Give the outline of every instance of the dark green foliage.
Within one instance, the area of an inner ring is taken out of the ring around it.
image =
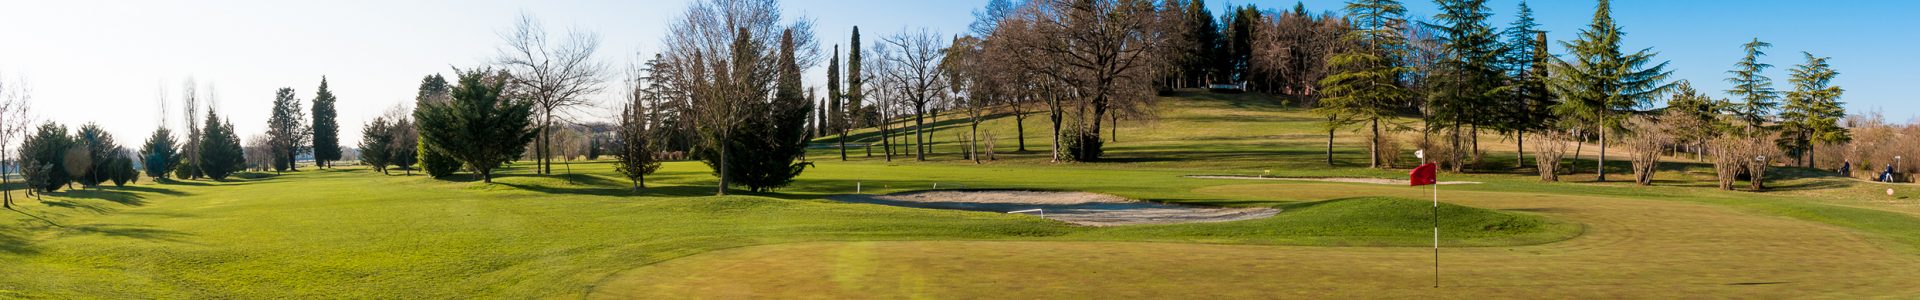
[[[1745,55],[1740,61],[1736,63],[1735,69],[1727,72],[1731,76],[1725,80],[1736,85],[1725,92],[1732,94],[1736,98],[1744,101],[1736,110],[1737,114],[1749,124],[1765,124],[1775,108],[1779,106],[1778,99],[1780,94],[1772,88],[1772,80],[1762,73],[1773,65],[1759,62],[1760,57],[1766,55],[1764,49],[1773,46],[1756,38],[1748,43],[1742,45]]]
[[[404,117],[391,123],[386,133],[390,139],[386,144],[385,152],[388,165],[405,170],[409,176],[412,171],[418,169],[419,157],[419,145],[417,132],[414,123],[409,119]]]
[[[299,155],[308,153],[312,150],[309,141],[312,137],[312,130],[305,121],[306,117],[299,101],[295,97],[294,89],[289,88],[281,88],[276,93],[272,113],[268,120],[267,135],[273,156],[273,169],[280,172],[289,171],[297,171],[296,160]]]
[[[154,133],[144,144],[138,154],[144,163],[143,170],[147,176],[159,179],[168,178],[176,167],[180,166],[181,155],[179,150],[180,146],[174,139],[170,130],[164,127],[160,127]]]
[[[436,178],[444,178],[451,175],[459,170],[462,166],[460,162],[452,157],[432,148],[428,147],[426,140],[424,138],[416,142],[417,146],[415,151],[420,168],[430,176]]]
[[[417,137],[420,127],[419,121],[412,123],[414,141],[410,147],[415,162],[432,177],[441,178],[451,175],[461,167],[460,163],[449,156],[427,146],[425,141]],[[416,96],[415,113],[418,113],[419,108],[429,104],[438,103],[444,103],[450,101],[450,84],[439,74],[424,76],[419,86]],[[404,164],[396,163],[396,165],[411,166],[415,164]],[[409,147],[401,145],[393,145],[397,148]],[[395,153],[394,157],[400,157],[399,153]]]
[[[38,127],[36,131],[22,142],[19,155],[23,172],[30,187],[37,191],[48,192],[55,191],[73,179],[65,165],[67,151],[77,143],[68,135],[66,127],[56,123],[48,122]]]
[[[736,182],[755,191],[762,191],[786,186],[811,163],[795,162],[805,154],[807,112],[813,110],[813,105],[803,94],[802,72],[797,65],[792,31],[788,30],[781,40],[776,65],[777,78],[775,84],[774,97],[766,109],[751,109],[747,111],[768,113],[765,117],[750,117],[747,123],[749,127],[748,132],[760,131],[765,133],[758,134],[763,141],[761,151],[748,150],[739,152],[753,153],[754,158],[746,161],[740,161],[739,165],[746,167],[738,174]],[[743,150],[754,148],[735,148]]]
[[[123,186],[136,180],[139,174],[135,167],[132,159],[123,155],[120,155],[108,163],[107,168],[109,177],[115,186]],[[122,147],[120,150],[126,150]],[[119,153],[124,151],[115,151]]]
[[[369,123],[364,125],[362,133],[363,139],[359,144],[360,160],[377,171],[386,173],[387,168],[392,162],[392,138],[393,124],[382,117],[376,119]]]
[[[230,122],[223,122],[213,110],[209,109],[208,117],[204,124],[201,152],[201,158],[205,161],[201,163],[202,172],[209,178],[216,180],[223,180],[233,173],[243,170],[245,166],[244,149]]]
[[[1098,132],[1084,132],[1079,127],[1075,126],[1064,130],[1061,138],[1063,153],[1063,158],[1071,161],[1086,162],[1091,162],[1098,161],[1103,152],[1103,142]]]
[[[1622,51],[1623,31],[1610,16],[1610,1],[1600,0],[1590,27],[1581,31],[1579,39],[1561,44],[1571,52],[1571,60],[1556,60],[1550,71],[1555,74],[1548,87],[1563,100],[1552,109],[1562,122],[1578,125],[1576,129],[1596,129],[1600,142],[1597,164],[1604,167],[1609,134],[1618,132],[1628,115],[1649,104],[1653,99],[1671,89],[1672,84],[1665,81],[1672,73],[1666,70],[1667,62],[1653,63],[1654,53],[1648,48],[1629,54]],[[1605,181],[1605,168],[1599,167],[1598,180]]]
[[[1845,90],[1830,83],[1839,74],[1827,63],[1828,57],[1817,57],[1810,53],[1804,53],[1806,62],[1793,68],[1790,80],[1794,86],[1794,90],[1786,93],[1786,104],[1779,115],[1781,135],[1777,145],[1788,155],[1812,168],[1813,151],[1815,143],[1834,144],[1851,141],[1851,135],[1848,129],[1840,125],[1839,120],[1845,117],[1844,103],[1838,101]]]
[[[1194,85],[1203,85],[1208,83],[1211,66],[1215,60],[1217,48],[1220,40],[1219,26],[1204,0],[1195,0],[1187,3],[1184,20],[1189,31],[1191,45],[1186,50],[1185,56],[1186,60],[1182,67],[1186,75],[1185,81]]]
[[[427,147],[458,161],[480,175],[483,182],[491,183],[492,171],[522,154],[536,136],[530,127],[534,103],[503,97],[508,75],[487,69],[459,72],[459,83],[450,91],[451,101],[424,104],[415,111],[414,117],[418,122],[420,139]]]
[[[115,150],[120,149],[113,136],[97,124],[90,123],[81,127],[75,136],[76,146],[84,149],[86,157],[84,166],[69,165],[68,167],[80,167],[81,172],[73,172],[75,181],[89,187],[98,186],[112,179],[110,174],[112,165],[122,155]],[[76,160],[69,159],[70,164]]]
[[[317,167],[323,168],[329,166],[331,162],[341,159],[341,148],[338,136],[339,127],[337,122],[336,99],[329,89],[326,78],[324,76],[313,101],[311,130],[312,134],[312,150]]]
[[[1498,112],[1516,107],[1497,103],[1505,97],[1499,88],[1506,82],[1505,71],[1500,65],[1507,50],[1486,20],[1490,15],[1485,4],[1486,0],[1443,0],[1438,2],[1442,13],[1434,17],[1441,23],[1424,25],[1437,30],[1446,54],[1430,76],[1438,77],[1427,80],[1431,83],[1428,122],[1438,128],[1452,128],[1459,131],[1459,125],[1493,125]]]
[[[844,98],[841,104],[846,124],[842,125],[852,128],[864,127],[870,124],[862,121],[866,115],[861,103],[865,100],[864,81],[864,75],[862,67],[862,49],[859,27],[855,26],[853,30],[848,55],[847,65],[845,73],[847,77]]]

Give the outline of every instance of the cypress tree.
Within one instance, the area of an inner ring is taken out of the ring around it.
[[[865,109],[861,107],[865,95],[863,85],[865,80],[863,76],[861,39],[858,26],[854,26],[850,44],[846,70],[847,84],[844,101],[842,108],[845,112],[846,122],[841,130],[843,138],[849,129],[868,126],[864,120]]]
[[[341,149],[338,137],[339,127],[337,121],[337,113],[335,106],[337,100],[329,88],[326,78],[324,76],[313,101],[312,114],[312,149],[315,162],[317,167],[322,168],[330,167],[332,161],[340,160],[341,155]]]
[[[838,145],[841,160],[846,162],[847,158],[845,128],[848,122],[841,102],[842,98],[840,83],[840,70],[839,46],[835,45],[827,69],[827,100],[828,126],[829,130],[838,134],[835,141]]]
[[[746,152],[761,152],[752,160],[739,165],[748,167],[736,177],[739,184],[745,185],[754,191],[763,191],[786,186],[810,164],[805,162],[794,162],[805,155],[805,128],[806,112],[812,110],[812,105],[801,93],[802,88],[801,71],[797,65],[792,29],[783,34],[779,47],[776,68],[777,75],[774,97],[765,110],[749,110],[769,113],[765,118],[756,118],[770,121],[761,128],[748,130],[765,132],[761,138],[767,147],[760,151],[741,151]]]
[[[1610,1],[1600,0],[1597,6],[1593,21],[1588,28],[1582,30],[1577,40],[1561,43],[1571,54],[1572,60],[1556,61],[1551,70],[1555,75],[1549,87],[1552,92],[1564,100],[1554,106],[1553,110],[1557,116],[1575,124],[1587,124],[1598,131],[1600,142],[1597,173],[1599,181],[1605,181],[1606,146],[1609,134],[1621,128],[1628,113],[1647,105],[1657,96],[1663,94],[1673,86],[1665,80],[1672,75],[1666,69],[1668,62],[1652,63],[1654,54],[1649,47],[1630,54],[1622,51],[1623,32],[1610,15]]]

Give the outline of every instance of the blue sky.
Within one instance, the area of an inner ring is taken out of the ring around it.
[[[580,27],[598,32],[604,41],[600,56],[610,64],[624,65],[642,53],[650,57],[663,36],[665,24],[684,11],[684,0],[624,1],[320,1],[298,2],[221,0],[187,1],[0,1],[0,76],[26,78],[33,87],[41,117],[69,124],[98,122],[130,144],[145,138],[160,121],[157,100],[162,89],[172,111],[168,119],[177,124],[180,82],[188,77],[217,86],[218,108],[229,113],[243,136],[261,133],[274,89],[291,86],[306,100],[324,74],[340,99],[343,144],[357,143],[359,125],[398,103],[410,101],[420,76],[486,63],[500,42],[495,35],[523,11],[544,20],[550,28]],[[1920,68],[1920,60],[1909,54],[1920,36],[1907,31],[1920,25],[1903,14],[1920,9],[1920,1],[1838,1],[1809,4],[1780,0],[1742,1],[1682,1],[1616,0],[1613,14],[1626,29],[1628,47],[1655,47],[1659,59],[1671,61],[1677,77],[1724,98],[1724,73],[1741,56],[1739,45],[1755,36],[1776,44],[1766,61],[1780,67],[1767,72],[1786,90],[1786,68],[1801,62],[1800,50],[1832,57],[1851,112],[1884,111],[1891,120],[1904,121],[1920,113],[1920,104],[1899,89],[1920,82],[1920,75],[1901,71]],[[851,26],[861,26],[868,44],[905,28],[925,27],[946,34],[963,33],[973,11],[986,1],[869,1],[783,0],[787,16],[814,18],[823,47],[846,43]],[[1591,20],[1592,1],[1533,1],[1533,7],[1553,40],[1566,40]],[[1508,22],[1517,1],[1492,0],[1497,25]],[[1434,12],[1431,1],[1409,1],[1413,16],[1431,16]],[[1304,1],[1314,11],[1338,10],[1343,1]],[[1290,8],[1295,1],[1233,1],[1268,8]],[[814,69],[809,84],[823,83],[823,70]],[[1217,14],[1229,3],[1210,0]],[[612,103],[612,94],[599,97]]]

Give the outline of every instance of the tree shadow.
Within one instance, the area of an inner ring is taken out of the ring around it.
[[[1817,190],[1834,189],[1854,186],[1851,182],[1847,182],[1838,180],[1809,180],[1807,181],[1786,185],[1771,185],[1767,187],[1767,191],[1796,191]]]
[[[183,180],[168,178],[161,179],[157,179],[153,180],[157,183],[172,185],[195,186],[212,186],[213,184],[204,182],[187,180]]]
[[[105,213],[109,211],[108,209],[102,207],[81,203],[66,201],[48,201],[42,200],[41,203],[51,207],[55,207],[79,210],[86,210],[95,213]]]
[[[83,225],[63,226],[63,228],[75,232],[86,234],[92,234],[113,237],[119,237],[171,242],[186,242],[183,238],[192,235],[183,232],[154,228],[150,226],[121,224],[87,224]]]
[[[601,196],[621,197],[636,196],[656,196],[689,197],[711,196],[715,194],[714,188],[709,186],[694,186],[684,185],[662,186],[650,186],[636,191],[625,185],[595,185],[583,187],[558,187],[534,184],[495,182],[497,184],[517,189],[548,194],[555,194]]]
[[[149,193],[170,196],[184,196],[188,195],[187,193],[174,190],[143,186],[130,185],[126,186],[116,187],[112,189],[120,190],[143,193]]]
[[[47,195],[79,199],[95,199],[108,201],[130,206],[143,206],[147,203],[142,196],[131,192],[113,190],[109,190],[104,188],[97,188],[93,189],[67,190],[61,192],[49,193]]]
[[[26,239],[24,229],[13,227],[0,227],[0,253],[17,254],[35,254],[39,251]]]

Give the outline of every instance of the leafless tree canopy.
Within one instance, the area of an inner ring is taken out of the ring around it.
[[[550,159],[552,127],[554,119],[573,110],[594,105],[590,97],[600,92],[606,79],[607,66],[594,57],[601,41],[596,33],[580,29],[571,29],[560,40],[554,40],[539,21],[529,14],[522,14],[512,29],[499,33],[505,44],[498,51],[497,63],[510,75],[511,90],[515,96],[535,103],[540,114],[541,138],[538,147],[542,154],[538,156],[542,172],[551,173]]]

